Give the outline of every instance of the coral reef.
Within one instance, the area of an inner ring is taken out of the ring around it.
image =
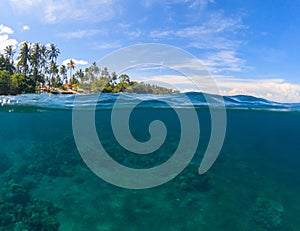
[[[282,219],[284,211],[284,210],[283,206],[279,203],[275,201],[263,199],[264,198],[258,198],[255,204],[253,211],[253,219],[255,223],[261,226],[266,229],[271,230],[279,229],[281,227],[282,223]]]
[[[49,202],[38,200],[32,200],[28,191],[25,187],[20,184],[18,184],[11,180],[5,186],[2,191],[2,199],[0,202],[0,231],[14,230],[15,231],[23,230],[38,231],[55,231],[59,229],[59,224],[55,216],[59,209],[54,206]]]
[[[28,153],[28,156],[24,156],[25,158],[29,158],[32,160],[27,162],[23,165],[18,168],[18,173],[22,175],[26,174],[35,175],[45,175],[57,177],[70,177],[74,176],[74,169],[78,164],[82,163],[81,157],[76,150],[76,147],[72,138],[71,137],[67,137],[54,144],[50,146],[43,144],[35,149],[33,153]]]
[[[181,174],[174,179],[175,184],[180,188],[186,191],[191,191],[206,192],[211,190],[212,186],[209,175],[207,174],[199,175],[197,167],[192,164],[186,168]]]
[[[4,201],[10,202],[16,204],[25,204],[30,201],[30,196],[28,192],[28,190],[26,190],[26,188],[21,185],[16,183],[12,180],[7,183],[2,191],[2,196]]]
[[[12,202],[3,202],[5,201],[0,202],[0,231],[15,230],[19,230],[42,231],[55,231],[59,229],[59,224],[55,216],[58,209],[53,206],[52,204],[38,200],[34,200],[27,203],[23,205],[21,204],[16,204]]]

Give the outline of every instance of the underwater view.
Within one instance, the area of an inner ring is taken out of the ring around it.
[[[115,230],[168,230],[172,231],[203,230],[225,231],[278,230],[290,231],[299,229],[300,225],[300,155],[300,105],[277,103],[249,96],[224,97],[226,107],[227,123],[225,140],[218,158],[209,170],[203,174],[198,173],[199,166],[209,142],[211,131],[211,111],[219,108],[208,105],[201,93],[195,93],[164,95],[145,95],[122,93],[120,94],[101,94],[95,108],[95,121],[98,137],[107,153],[117,162],[130,168],[143,169],[155,167],[167,161],[174,153],[180,140],[181,129],[179,119],[174,110],[196,110],[201,130],[198,147],[192,160],[182,172],[166,183],[153,188],[143,189],[127,189],[110,184],[94,174],[86,164],[78,150],[73,134],[72,121],[72,109],[74,105],[74,95],[31,94],[15,96],[1,96],[0,116],[1,120],[0,141],[0,230],[61,231],[94,230],[104,231]],[[133,137],[142,142],[149,140],[149,124],[155,119],[163,122],[167,130],[165,141],[159,148],[149,155],[137,155],[120,146],[114,135],[111,123],[111,114],[115,101],[122,95],[121,107],[129,107],[135,103],[137,99],[142,100],[131,113],[128,123]],[[85,99],[82,110],[90,110],[89,95],[84,95]],[[187,96],[193,104],[185,104],[183,95]]]

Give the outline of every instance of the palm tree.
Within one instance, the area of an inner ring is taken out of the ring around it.
[[[53,76],[58,74],[58,67],[55,61],[51,61],[50,63],[50,67],[49,71],[50,71],[49,86],[51,86],[51,82],[50,80],[53,79],[54,79]]]
[[[67,64],[67,67],[70,71],[70,80],[72,76],[72,70],[74,70],[76,66],[75,62],[74,62],[71,58]]]
[[[83,73],[82,69],[78,69],[80,70],[76,71],[75,75],[79,80],[80,78],[81,83],[82,83],[86,80],[84,72]]]
[[[29,44],[27,42],[23,42],[21,45],[20,50],[20,54],[19,52],[17,66],[24,75],[25,76],[27,75],[29,68],[28,61],[29,63],[30,49]]]
[[[111,83],[112,85],[116,85],[117,83],[117,76],[116,72],[112,72],[111,77]]]
[[[32,68],[33,81],[38,82],[39,80],[39,75],[40,63],[41,55],[40,48],[40,44],[36,43],[34,43],[30,52],[29,61]]]
[[[101,71],[100,78],[102,78],[110,81],[111,77],[107,67],[104,67]]]
[[[64,82],[66,83],[67,81],[67,77],[66,72],[67,74],[67,69],[65,65],[61,65],[59,72],[62,76],[63,78],[62,77],[63,81]]]
[[[12,64],[13,64],[13,57],[15,53],[15,52],[12,45],[8,45],[4,50],[4,53],[5,57],[8,61],[9,62]]]
[[[50,47],[48,51],[47,50],[49,60],[54,61],[56,61],[57,58],[60,53],[60,51],[54,44],[50,44]]]
[[[48,52],[46,47],[45,45],[41,45],[40,48],[40,62],[41,72],[44,77],[43,82],[45,82],[45,77],[46,73],[45,69],[47,65],[48,56]]]
[[[48,80],[49,88],[51,85],[51,79],[53,78],[53,74],[56,73],[58,73],[58,68],[56,62],[57,58],[60,53],[60,51],[54,44],[50,44],[50,45],[49,49],[47,49],[43,48],[43,53],[42,51],[44,58],[43,57],[43,62],[46,66],[47,60],[47,59],[50,60],[49,67],[48,66],[48,71],[50,75],[48,76]]]
[[[98,76],[99,72],[100,74],[100,69],[97,65],[96,62],[93,62],[91,67],[89,68],[91,68],[91,72],[96,76]]]
[[[8,72],[12,75],[14,73],[15,69],[14,65],[10,63],[7,59],[8,58],[5,58],[3,54],[0,54],[0,71],[3,70],[10,71]]]

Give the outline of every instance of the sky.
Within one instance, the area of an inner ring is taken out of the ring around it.
[[[246,94],[283,102],[300,102],[300,70],[299,66],[300,50],[300,0],[246,0],[242,1],[236,0],[141,0],[137,1],[129,0],[46,0],[0,0],[0,54],[7,45],[12,45],[18,50],[20,43],[24,41],[46,44],[53,43],[60,49],[61,53],[58,59],[59,64],[65,63],[71,58],[75,60],[78,68],[84,68],[101,59],[107,55],[121,48],[138,44],[151,43],[165,44],[177,47],[189,53],[201,62],[216,82],[221,94],[226,95]],[[168,83],[177,85],[184,91],[191,90],[184,83],[184,78],[179,78],[176,71],[162,71],[162,68],[148,68],[148,73],[145,68],[139,71],[129,71],[133,78],[141,79],[146,78],[160,81],[168,78]],[[200,69],[192,59],[187,64],[190,68]]]

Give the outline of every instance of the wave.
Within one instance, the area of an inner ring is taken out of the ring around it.
[[[224,105],[228,109],[266,110],[287,111],[300,111],[300,103],[281,103],[246,95],[222,96],[211,94],[207,94],[196,92],[190,92],[186,93],[161,95],[141,94],[122,93],[118,94],[105,93],[88,95],[61,95],[39,94],[28,94],[13,96],[0,96],[0,111],[25,111],[33,109],[38,110],[48,109],[61,110],[72,110],[75,106],[84,109],[110,109],[113,107],[130,107],[137,104],[137,107],[142,108],[170,108],[170,106],[180,108],[185,108],[194,107],[198,108],[207,107],[217,108]],[[97,102],[94,101],[95,97],[97,98]],[[116,106],[116,101],[118,98],[118,103]],[[75,99],[80,99],[79,101]]]

